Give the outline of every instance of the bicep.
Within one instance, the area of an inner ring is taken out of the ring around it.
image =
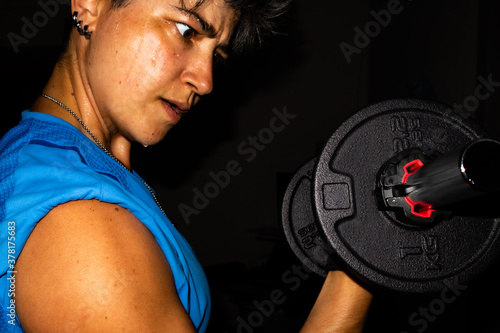
[[[194,327],[178,297],[168,262],[150,231],[128,211],[118,206],[93,200],[82,200],[68,203],[55,208],[35,227],[17,261],[16,299],[17,313],[25,330],[38,332],[49,331],[86,332],[104,331],[145,332],[195,332]]]

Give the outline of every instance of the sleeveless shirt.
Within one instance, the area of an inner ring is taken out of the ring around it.
[[[172,271],[177,292],[182,303],[198,331],[203,333],[207,327],[211,309],[209,289],[205,274],[192,249],[184,238],[171,223],[159,208],[142,178],[134,171],[130,172],[121,166],[74,126],[59,118],[42,113],[23,111],[21,122],[7,133],[0,141],[0,320],[0,332],[23,332],[15,312],[15,303],[12,297],[15,293],[15,262],[34,227],[51,209],[58,205],[72,200],[93,199],[120,205],[130,211],[151,231],[166,257]]]

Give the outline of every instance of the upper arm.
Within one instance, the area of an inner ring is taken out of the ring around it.
[[[120,206],[92,200],[81,200],[67,203],[56,207],[39,222],[31,234],[16,263],[16,310],[24,329],[28,332],[119,332],[195,332],[193,325],[178,297],[171,270],[162,251],[151,233],[134,215]]]

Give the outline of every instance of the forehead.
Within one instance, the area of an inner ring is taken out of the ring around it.
[[[194,13],[198,17],[215,28],[219,32],[222,30],[233,29],[239,17],[239,12],[231,5],[229,0],[110,0],[114,8],[133,6],[138,5],[143,8],[149,8],[154,11],[165,9],[170,9],[175,8],[184,10],[187,13]]]
[[[109,0],[113,8],[119,8],[124,7],[141,2],[147,5],[151,5],[157,7],[176,6],[183,9],[196,12],[204,10],[209,10],[217,12],[222,12],[226,14],[232,14],[236,15],[237,12],[228,0]]]
[[[226,8],[231,9],[231,5],[230,5],[229,1],[225,0],[173,0],[173,2],[177,2],[179,4],[184,8],[188,9],[192,9],[196,10],[197,8],[201,8],[209,6],[213,6],[221,8],[228,7]]]
[[[238,11],[234,9],[228,0],[108,0],[111,5],[111,16],[103,15],[110,18],[112,17],[111,21],[118,24],[127,20],[130,26],[139,26],[144,28],[150,25],[146,23],[156,19],[177,21],[188,25],[202,33],[200,36],[204,36],[216,40],[218,45],[227,52],[231,47],[231,38],[239,18]],[[199,24],[195,24],[197,20]]]
[[[225,21],[233,21],[237,19],[237,12],[230,4],[227,0],[173,0],[174,4],[176,1],[180,7],[184,9],[192,12],[201,13],[212,16],[212,19],[216,19],[217,15]]]
[[[237,12],[228,0],[110,0],[112,7],[117,8],[126,7],[131,4],[139,2],[156,7],[160,7],[175,6],[187,10],[196,12],[208,10],[229,14],[229,13],[234,14]]]

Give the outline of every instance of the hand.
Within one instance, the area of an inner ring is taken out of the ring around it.
[[[341,271],[331,271],[328,275],[317,299],[306,322],[300,333],[334,333],[355,333],[362,332],[366,317],[372,298],[372,294],[355,282],[345,273]]]

